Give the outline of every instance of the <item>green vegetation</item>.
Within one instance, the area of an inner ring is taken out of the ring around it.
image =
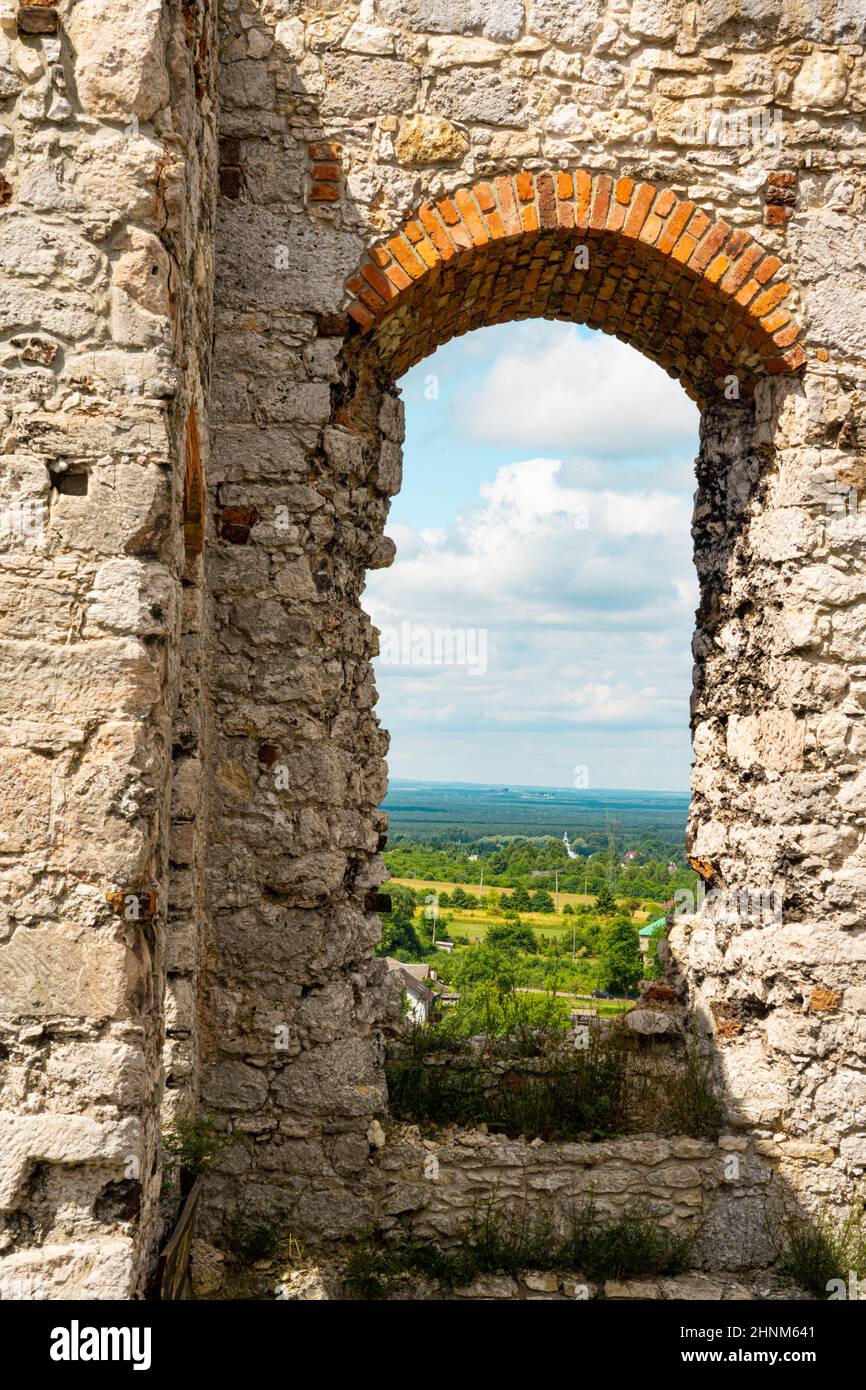
[[[441,1027],[415,1031],[403,1057],[392,1057],[386,1067],[392,1116],[433,1129],[448,1125],[475,1126],[484,1123],[492,1133],[562,1141],[646,1131],[716,1139],[722,1127],[723,1112],[712,1085],[709,1065],[693,1049],[685,1061],[672,1061],[667,1054],[636,1051],[618,1029],[591,1030],[587,1047],[576,1050],[572,1035],[552,1029],[545,1033],[520,1025],[507,1036],[488,1037],[483,1050]]]
[[[483,871],[484,886],[552,896],[558,880],[560,896],[581,894],[593,898],[607,891],[617,897],[665,902],[679,889],[695,890],[697,881],[684,856],[684,834],[688,803],[687,794],[587,792],[525,788],[517,789],[429,784],[408,787],[393,783],[384,804],[389,816],[390,839],[385,858],[393,877],[463,885],[479,882]],[[518,896],[513,905],[521,912],[529,911],[529,902]],[[569,834],[573,859],[563,843],[563,831]],[[536,911],[551,911],[542,897]]]
[[[805,1213],[789,1198],[768,1208],[767,1223],[780,1268],[802,1288],[822,1299],[848,1296],[849,1275],[853,1273],[860,1280],[866,1279],[866,1215],[862,1200],[852,1206],[842,1219],[827,1207],[815,1216]]]
[[[550,1211],[526,1203],[506,1209],[493,1198],[474,1213],[461,1235],[461,1245],[448,1252],[431,1243],[407,1236],[390,1241],[371,1234],[353,1249],[347,1272],[346,1288],[351,1297],[368,1300],[384,1297],[408,1278],[436,1279],[448,1290],[465,1287],[482,1274],[517,1274],[528,1269],[574,1271],[594,1281],[634,1279],[654,1275],[675,1275],[686,1269],[696,1233],[675,1235],[661,1226],[649,1206],[637,1202],[616,1217],[600,1217],[591,1200],[575,1206],[565,1234],[558,1234]]]
[[[235,1144],[239,1138],[234,1132],[218,1128],[214,1117],[206,1114],[180,1119],[175,1128],[163,1135],[164,1155],[164,1170],[170,1187],[179,1183],[181,1194],[185,1196],[197,1176],[205,1172],[217,1157]]]
[[[436,940],[451,939],[457,948],[449,954],[436,949],[433,939],[434,921],[430,892],[391,881],[388,886],[392,901],[391,911],[382,917],[383,937],[377,952],[406,961],[429,962],[444,986],[460,995],[459,1004],[448,1008],[448,1029],[459,1037],[479,1032],[505,1032],[522,1024],[540,1026],[565,1024],[570,1010],[600,988],[615,996],[633,995],[643,967],[638,934],[642,919],[600,916],[587,904],[568,915],[511,912],[511,903],[498,895],[482,900],[463,893],[473,906],[442,908],[444,895],[437,898]],[[611,1014],[626,1006],[622,1003],[591,1001],[597,1011]],[[452,904],[459,898],[456,890],[449,896]],[[531,996],[545,994],[546,1000]]]
[[[603,989],[615,994],[628,994],[634,991],[643,974],[643,957],[640,949],[638,935],[632,923],[627,918],[614,918],[599,935],[599,979]]]

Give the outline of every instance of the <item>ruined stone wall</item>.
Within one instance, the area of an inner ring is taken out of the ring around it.
[[[856,508],[861,484],[866,304],[863,15],[860,0],[532,0],[222,0],[219,31],[219,219],[211,245],[216,18],[206,0],[20,7],[0,0],[3,309],[5,497],[45,506],[39,543],[2,534],[4,694],[2,731],[4,936],[0,945],[4,1026],[5,1270],[87,1293],[141,1289],[157,1233],[158,1109],[171,1120],[198,1098],[241,1136],[210,1181],[206,1225],[240,1199],[286,1203],[298,1233],[346,1234],[370,1219],[368,1120],[385,1104],[379,1033],[385,1007],[377,942],[387,738],[374,717],[373,632],[360,604],[366,570],[393,558],[382,529],[401,471],[402,412],[395,379],[413,359],[466,328],[537,312],[615,331],[681,378],[704,409],[694,540],[703,596],[696,626],[693,853],[715,895],[671,937],[684,1002],[714,1039],[734,1122],[756,1142],[817,1146],[833,1158],[785,1174],[811,1200],[840,1195],[866,1165],[862,892],[863,578]],[[771,902],[756,922],[731,891]],[[569,260],[584,235],[591,255],[584,273]]]
[[[185,545],[184,458],[191,408],[206,422],[214,134],[213,15],[205,0],[123,0],[112,6],[89,0],[38,6],[0,3],[0,137],[4,159],[0,190],[2,391],[0,479],[3,659],[0,992],[2,1079],[0,1134],[0,1288],[3,1297],[125,1297],[141,1291],[152,1269],[161,1171],[159,1112],[163,1088],[163,1004],[166,968],[183,969],[169,925],[186,906],[178,874],[169,875],[172,747],[194,738],[195,679],[187,638],[195,626],[195,543]],[[179,1027],[175,986],[169,1029]]]
[[[768,1265],[772,1259],[770,1179],[786,1158],[784,1145],[750,1141],[736,1134],[723,1135],[717,1143],[693,1138],[638,1135],[587,1143],[533,1143],[472,1131],[455,1131],[443,1139],[419,1139],[417,1132],[405,1127],[394,1133],[374,1158],[372,1183],[377,1203],[377,1223],[382,1231],[406,1231],[447,1248],[464,1238],[466,1229],[493,1207],[503,1219],[518,1221],[524,1211],[547,1215],[558,1235],[565,1235],[583,1205],[591,1203],[598,1219],[618,1216],[639,1206],[652,1207],[663,1227],[694,1236],[693,1267],[739,1270]]]
[[[863,381],[864,19],[854,4],[530,0],[333,4],[242,0],[224,5],[221,48],[221,178],[212,498],[221,533],[211,556],[215,630],[216,795],[208,873],[214,924],[208,1100],[256,1140],[233,1154],[216,1200],[230,1200],[237,1174],[247,1190],[291,1197],[299,1229],[353,1229],[367,1218],[365,1199],[337,1199],[364,1169],[366,1116],[382,1102],[369,953],[377,931],[367,894],[383,875],[375,853],[385,744],[372,716],[372,635],[359,603],[365,566],[389,562],[380,527],[400,477],[400,419],[392,379],[455,331],[536,312],[581,320],[618,332],[678,375],[705,406],[695,539],[703,595],[696,638],[696,759],[692,849],[711,887],[782,896],[782,922],[763,931],[718,894],[673,934],[684,998],[719,1044],[721,1073],[736,1119],[759,1136],[816,1134],[835,1154],[835,1177],[804,1175],[807,1188],[841,1191],[864,1158],[855,1134],[865,1116],[846,1101],[862,1092],[863,954],[857,904],[861,832],[851,821],[857,797],[859,537],[834,531],[834,500],[856,482]],[[571,227],[595,233],[587,289],[567,281]],[[744,388],[724,399],[727,372]],[[708,334],[715,354],[698,363]]]

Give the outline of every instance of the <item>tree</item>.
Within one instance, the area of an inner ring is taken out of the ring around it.
[[[555,911],[554,902],[552,897],[548,890],[541,888],[534,892],[531,897],[531,910],[542,913],[552,913]]]
[[[563,908],[563,915],[574,915],[574,909],[571,903],[566,903]]]
[[[485,932],[484,945],[490,948],[513,952],[521,951],[537,955],[539,948],[537,939],[531,928],[527,924],[521,923],[518,917],[502,924],[492,924]]]
[[[412,890],[396,884],[390,884],[390,893],[392,904],[391,911],[382,915],[382,938],[375,952],[380,956],[388,955],[406,961],[418,960],[424,953],[425,949],[416,930],[414,921],[415,909],[415,899]]]
[[[643,962],[637,930],[627,918],[619,917],[603,926],[599,950],[599,979],[601,988],[617,994],[626,994],[634,991],[643,973]]]
[[[509,904],[512,909],[517,911],[524,910],[522,911],[530,910],[531,903],[530,896],[526,888],[521,885],[516,888],[510,897]]]
[[[477,904],[475,898],[459,885],[453,891],[450,896],[450,902],[453,907],[464,909],[468,909],[473,907]]]
[[[644,965],[644,978],[651,980],[658,980],[663,975],[663,968],[658,956],[658,946],[667,933],[667,923],[662,921],[649,936],[649,943]]]
[[[595,905],[595,910],[602,915],[612,915],[616,910],[616,904],[610,888],[608,884],[603,883],[600,888],[597,895]]]

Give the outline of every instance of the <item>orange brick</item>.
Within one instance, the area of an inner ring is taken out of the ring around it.
[[[401,237],[394,237],[388,241],[387,245],[393,256],[407,274],[413,279],[419,279],[425,274],[425,268],[423,263],[415,253]]]
[[[591,176],[585,171],[579,170],[574,174],[576,205],[575,225],[580,229],[587,228],[592,189]]]
[[[497,176],[495,183],[506,231],[509,236],[515,235],[521,231],[521,224],[517,208],[514,190],[511,179],[505,176]]]
[[[524,232],[533,232],[537,231],[539,226],[538,209],[532,204],[526,204],[521,211]]]
[[[653,212],[649,216],[641,229],[639,236],[639,240],[649,245],[654,245],[662,230],[664,225],[663,219],[658,216]]]
[[[533,174],[526,172],[522,172],[517,175],[515,180],[518,198],[523,202],[528,202],[534,199],[535,193]]]
[[[443,220],[449,228],[459,223],[460,217],[458,212],[454,204],[449,198],[437,201],[436,207]]]
[[[791,320],[791,314],[786,309],[777,309],[765,317],[762,321],[761,328],[766,332],[773,333],[780,329]]]
[[[416,244],[415,249],[418,255],[429,269],[433,268],[439,264],[441,260],[439,253],[436,249],[432,242],[426,238]]]
[[[362,274],[369,284],[376,292],[382,300],[389,302],[397,297],[397,291],[391,282],[381,272],[378,268],[369,262],[362,267]]]
[[[540,173],[536,180],[540,225],[546,229],[554,229],[557,224],[555,187],[553,177],[548,173]]]
[[[313,180],[321,180],[327,182],[339,182],[341,177],[341,171],[339,166],[335,164],[321,164],[317,163],[312,165],[311,172],[311,176]]]
[[[694,210],[694,205],[690,202],[686,201],[678,203],[671,214],[669,222],[659,238],[657,244],[657,249],[665,254],[670,254],[679,236]]]
[[[638,186],[624,225],[624,235],[630,238],[636,238],[642,228],[647,217],[656,193],[655,185],[643,183]]]
[[[617,182],[615,192],[616,201],[623,204],[628,204],[634,189],[634,180],[627,177],[622,177]]]
[[[310,200],[314,202],[323,201],[339,201],[339,191],[333,184],[327,183],[315,183],[311,185]]]
[[[475,197],[482,212],[488,214],[496,210],[496,201],[492,190],[487,182],[482,182],[475,185],[474,190]]]
[[[485,245],[489,240],[488,232],[476,204],[468,191],[460,189],[453,196],[472,239],[473,243],[477,246]]]
[[[404,229],[405,234],[411,243],[415,244],[423,240],[425,234],[423,230],[415,220],[410,220],[406,225]]]
[[[752,276],[744,283],[734,296],[734,302],[742,307],[748,305],[760,288],[758,283]]]
[[[765,205],[765,224],[768,226],[784,226],[791,217],[792,213],[792,208],[783,205],[771,204]]]
[[[763,284],[772,277],[781,266],[781,262],[778,257],[770,255],[766,257],[757,267],[754,272],[754,277],[761,284]]]
[[[721,248],[730,234],[731,228],[721,220],[713,225],[696,250],[689,262],[690,267],[697,270],[703,271]]]
[[[602,230],[605,225],[608,211],[610,196],[612,189],[612,180],[607,174],[597,175],[594,181],[595,186],[590,221],[590,227],[595,230]]]
[[[763,255],[763,249],[753,242],[736,260],[721,282],[720,288],[723,294],[733,294],[740,286]]]
[[[673,208],[676,202],[676,196],[670,189],[663,189],[657,196],[653,209],[653,213],[660,218],[666,218]]]
[[[448,261],[454,257],[455,251],[453,244],[444,227],[429,204],[424,203],[418,210],[418,218],[443,260]]]
[[[628,210],[626,205],[617,201],[613,201],[610,205],[607,221],[607,230],[613,232],[618,232],[622,229],[626,216]]]
[[[697,244],[695,237],[685,232],[678,241],[671,254],[673,259],[684,264],[687,263]]]
[[[774,308],[789,294],[791,286],[785,282],[780,282],[759,296],[750,307],[750,314],[755,317],[760,317]]]
[[[572,200],[574,191],[574,181],[571,173],[564,171],[559,171],[556,176],[556,191],[558,199],[563,200]]]
[[[347,311],[348,315],[357,323],[362,333],[366,331],[376,322],[374,316],[361,304],[356,301],[349,306]]]
[[[411,287],[412,283],[411,277],[404,271],[400,265],[395,262],[387,267],[385,273],[388,278],[398,291],[403,291]]]

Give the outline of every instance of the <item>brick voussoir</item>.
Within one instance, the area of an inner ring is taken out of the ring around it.
[[[650,182],[562,168],[491,176],[421,206],[393,236],[370,250],[360,271],[347,281],[349,323],[354,333],[376,331],[379,347],[395,371],[419,360],[452,336],[489,323],[540,316],[589,323],[632,343],[675,375],[695,399],[732,370],[744,377],[795,370],[806,360],[781,261],[747,233],[709,215],[694,203]],[[588,267],[574,267],[572,252],[578,244],[591,244]],[[409,317],[390,318],[397,306],[411,306]]]

